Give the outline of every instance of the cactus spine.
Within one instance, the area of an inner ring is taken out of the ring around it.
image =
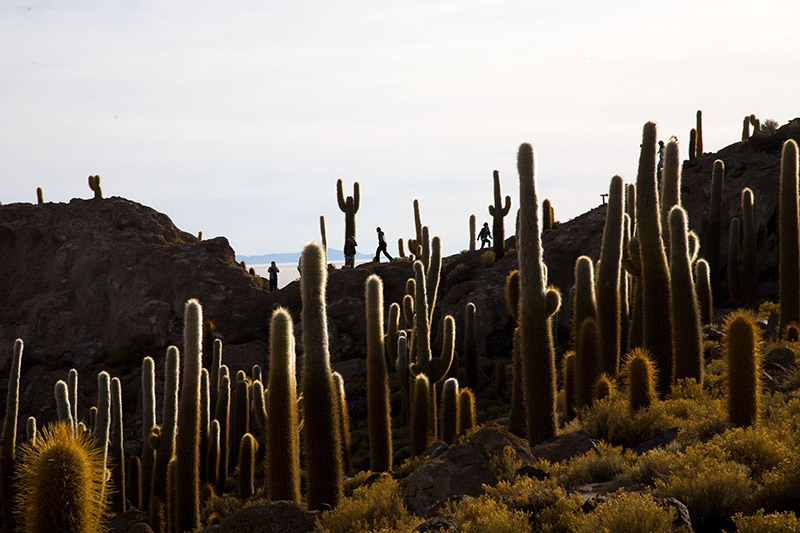
[[[444,383],[441,402],[442,406],[441,410],[442,414],[442,419],[441,423],[442,431],[442,440],[449,445],[451,444],[458,433],[458,381],[454,378],[449,378]]]
[[[469,242],[469,251],[476,251],[476,239],[477,241],[476,232],[476,218],[475,214],[470,214],[469,221],[469,233],[470,237]]]
[[[184,314],[184,365],[178,417],[178,431],[175,450],[177,458],[176,474],[177,525],[179,531],[193,531],[200,528],[199,494],[200,490],[199,454],[200,440],[200,379],[202,364],[202,311],[199,301],[192,299],[186,303]]]
[[[488,207],[489,213],[493,218],[493,249],[497,260],[504,256],[504,243],[505,239],[504,228],[504,217],[509,213],[511,201],[510,196],[506,195],[504,204],[503,205],[500,185],[499,171],[494,170],[493,174],[494,204]]]
[[[538,203],[536,190],[534,150],[530,144],[525,143],[520,146],[518,154],[518,169],[520,180],[520,209],[517,247],[520,285],[519,321],[520,335],[520,355],[524,377],[525,402],[527,421],[527,436],[530,443],[536,445],[556,435],[556,408],[555,357],[550,319],[560,305],[560,296],[556,290],[547,288],[545,271],[542,259],[541,238],[538,221]]]
[[[675,331],[680,333],[674,336],[675,379],[692,378],[700,385],[703,380],[703,360],[701,319],[695,284],[692,274],[691,260],[688,248],[688,232],[686,211],[679,206],[674,206],[670,212],[669,220],[670,228],[670,261],[672,308],[672,315]]]
[[[600,334],[599,354],[601,363],[601,370],[614,377],[618,372],[621,347],[621,308],[623,304],[621,300],[622,255],[624,211],[624,184],[622,178],[618,175],[611,178],[600,260],[597,272],[596,286],[597,324]]]
[[[790,323],[800,321],[800,238],[799,234],[800,220],[800,215],[798,211],[798,146],[796,142],[790,139],[783,144],[781,163],[779,211],[780,269],[780,325],[782,332]]]
[[[728,398],[728,411],[731,424],[735,426],[755,426],[759,418],[760,396],[760,384],[759,375],[761,371],[760,352],[760,336],[753,315],[745,311],[736,311],[726,319],[725,334],[725,348],[727,360],[729,393]]]
[[[358,182],[354,182],[353,196],[344,197],[343,190],[342,180],[338,178],[336,187],[337,193],[337,200],[339,208],[345,215],[345,243],[351,237],[355,238],[356,233],[355,220],[355,216],[359,209],[360,205],[360,186]],[[325,261],[325,254],[323,251],[323,265]]]
[[[255,492],[255,469],[256,441],[252,434],[246,433],[242,436],[239,448],[238,464],[239,474],[238,480],[239,490],[239,495],[242,500],[250,498]]]
[[[367,371],[368,417],[370,460],[370,469],[374,472],[387,472],[391,470],[392,462],[391,419],[390,413],[388,377],[384,353],[383,300],[383,284],[381,278],[373,274],[366,281],[365,293],[366,305],[367,353]]]
[[[148,511],[148,522],[154,531],[166,531],[166,526],[160,512],[167,503],[167,492],[166,481],[168,465],[174,454],[175,448],[175,437],[177,429],[178,394],[179,374],[179,356],[178,349],[174,346],[169,346],[166,353],[164,394],[163,392],[162,426],[158,435],[156,453],[151,482],[151,496]]]
[[[477,340],[476,317],[476,306],[470,301],[466,306],[464,319],[465,329],[463,355],[466,372],[466,376],[467,386],[477,390],[478,383]]]
[[[754,203],[753,192],[748,188],[744,188],[741,194],[742,224],[741,228],[742,234],[741,290],[743,303],[747,305],[754,305],[758,303],[758,269],[756,253],[756,247],[757,230],[754,215]]]
[[[627,363],[627,371],[629,383],[629,408],[632,413],[642,408],[646,408],[650,406],[656,397],[655,387],[656,375],[655,377],[656,369],[651,357],[646,350],[639,348],[635,348],[629,357]]]
[[[643,346],[653,354],[659,371],[659,393],[665,395],[670,391],[674,378],[671,305],[670,292],[670,275],[662,239],[656,185],[656,123],[648,122],[643,129],[643,138],[637,178],[637,231],[640,244],[643,315]]]
[[[122,401],[121,384],[119,378],[115,377],[111,381],[112,416],[111,455],[111,473],[112,485],[114,490],[112,494],[112,511],[115,513],[125,513],[126,507],[125,458],[124,460],[123,436]]]
[[[89,434],[76,435],[71,426],[64,422],[58,422],[44,427],[35,445],[25,445],[21,450],[18,475],[16,481],[20,491],[17,497],[17,516],[24,531],[39,532],[86,532],[101,531],[105,511],[104,482],[104,471],[102,451],[95,447]]]
[[[725,171],[724,161],[718,159],[714,161],[712,172],[712,178],[710,202],[708,219],[703,240],[703,256],[709,264],[712,291],[718,290],[720,283],[720,250],[721,228],[721,217]]]
[[[342,497],[342,481],[343,473],[341,457],[340,428],[336,416],[335,396],[331,374],[325,299],[327,276],[321,249],[316,243],[310,243],[303,249],[301,280],[304,358],[303,391],[305,402],[315,407],[305,410],[303,428],[308,482],[306,500],[308,508],[314,510],[324,503],[335,507]]]

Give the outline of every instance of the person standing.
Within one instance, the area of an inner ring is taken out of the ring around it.
[[[378,247],[374,259],[375,262],[380,262],[380,255],[381,251],[390,261],[393,259],[388,253],[387,250],[387,246],[384,235],[384,233],[379,226],[376,230],[378,237]]]
[[[478,239],[481,241],[481,245],[480,249],[484,249],[485,246],[491,246],[490,240],[492,236],[489,229],[488,222],[485,222],[483,226],[478,235]]]
[[[279,269],[277,266],[275,261],[271,261],[271,265],[268,269],[269,279],[269,290],[273,291],[277,290],[278,286],[278,277]]]
[[[356,253],[356,248],[357,244],[354,237],[350,236],[347,240],[344,247],[344,251],[345,261],[344,268],[354,268],[354,261]]]

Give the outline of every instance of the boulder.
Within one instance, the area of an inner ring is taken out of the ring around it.
[[[313,531],[318,513],[305,511],[301,506],[294,502],[284,501],[278,501],[253,505],[242,509],[234,513],[218,525],[207,528],[202,531],[209,533],[240,533],[244,532],[255,533],[301,533]]]

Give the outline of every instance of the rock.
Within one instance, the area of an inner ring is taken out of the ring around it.
[[[764,356],[763,362],[764,366],[771,365],[778,365],[783,369],[792,369],[796,364],[796,358],[795,354],[791,349],[784,347],[779,347],[772,350]]]
[[[676,513],[676,517],[673,523],[675,530],[684,531],[687,533],[693,533],[694,529],[693,528],[689,511],[686,505],[680,501],[674,498],[660,498],[655,500],[661,507],[674,509]]]
[[[301,506],[296,503],[287,501],[278,501],[250,506],[234,513],[217,526],[212,526],[203,530],[204,532],[225,533],[302,533],[314,530],[317,513],[305,511]]]
[[[635,448],[634,451],[639,454],[643,454],[651,450],[661,447],[663,447],[672,442],[677,438],[679,428],[672,428],[642,443]]]
[[[501,453],[506,446],[510,446],[515,451],[518,458],[524,463],[531,463],[534,459],[527,441],[501,428],[487,425],[476,432],[472,439],[472,445],[479,451],[488,457]]]
[[[463,443],[454,446],[438,457],[429,461],[409,476],[406,487],[405,504],[412,513],[429,518],[445,502],[451,498],[463,495],[477,496],[483,493],[483,484],[494,485],[497,481],[489,466],[489,459],[470,444]]]
[[[584,454],[597,448],[595,441],[582,431],[577,431],[558,436],[542,444],[533,447],[530,452],[533,457],[546,460],[552,462],[557,462]]]
[[[434,517],[422,523],[416,527],[414,531],[418,532],[437,533],[441,533],[446,531],[455,530],[456,526],[454,519],[451,517]]]
[[[352,380],[366,377],[366,363],[364,359],[348,359],[348,360],[332,363],[333,370],[341,374],[344,382],[348,383]]]
[[[149,529],[146,523],[146,515],[141,511],[134,509],[132,509],[123,513],[115,515],[109,519],[107,525],[111,533],[128,533],[131,531],[143,531],[139,525],[142,524]],[[140,527],[138,530],[133,528]]]
[[[518,469],[516,472],[517,475],[525,476],[533,479],[542,480],[549,478],[549,474],[545,471],[530,465],[526,465]]]

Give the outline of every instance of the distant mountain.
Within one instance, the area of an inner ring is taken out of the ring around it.
[[[279,253],[260,255],[253,255],[249,256],[241,255],[236,255],[236,262],[244,261],[249,265],[268,264],[274,261],[279,264],[284,263],[298,263],[301,253],[295,252],[293,253]],[[344,251],[328,248],[328,261],[344,261]],[[368,254],[356,253],[356,259],[371,259],[372,255]]]

